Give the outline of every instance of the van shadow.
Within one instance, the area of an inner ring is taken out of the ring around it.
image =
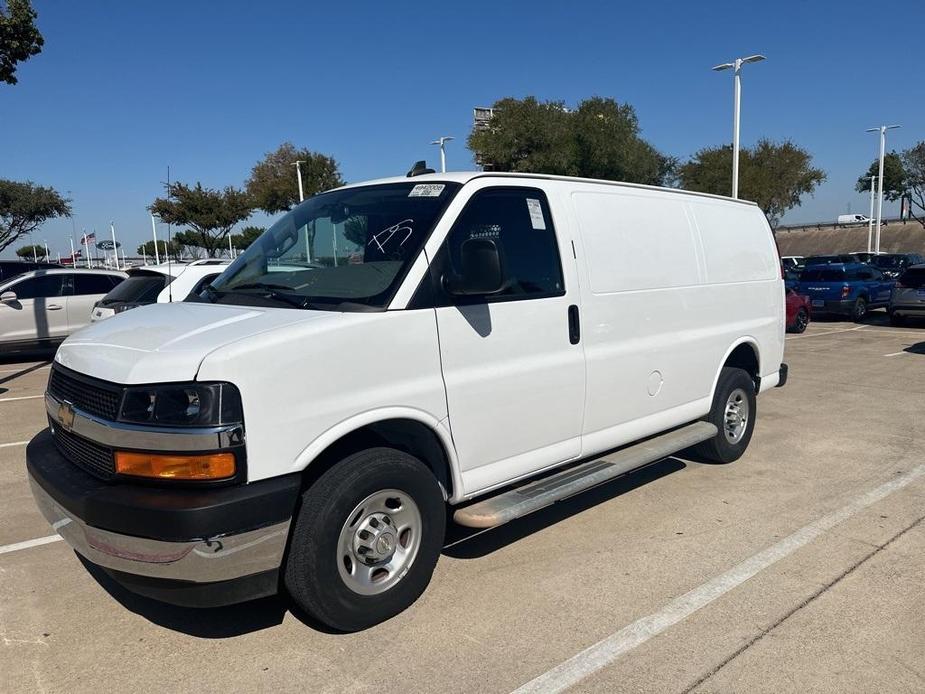
[[[903,351],[912,354],[925,355],[925,341],[907,346]]]
[[[456,307],[459,312],[480,337],[486,337],[491,334],[492,326],[490,308],[487,303],[474,303],[476,304],[458,305]]]
[[[451,515],[448,519],[446,540],[443,551],[444,555],[460,559],[470,559],[481,558],[537,532],[578,514],[603,502],[611,500],[645,485],[684,469],[688,464],[675,457],[669,457],[562,501],[498,527],[487,529],[468,528],[454,523]]]

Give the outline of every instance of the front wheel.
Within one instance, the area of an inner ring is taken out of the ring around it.
[[[720,463],[731,463],[743,455],[749,444],[755,424],[756,409],[755,385],[750,375],[742,369],[731,367],[724,367],[721,371],[717,384],[710,412],[705,420],[715,425],[718,430],[717,436],[698,445],[693,449],[695,453],[708,460]]]
[[[399,613],[414,603],[427,587],[442,549],[446,517],[442,492],[432,472],[415,457],[392,448],[372,448],[348,456],[326,472],[305,491],[292,534],[289,553],[284,569],[284,583],[294,602],[308,614],[331,628],[346,632],[357,631],[377,624]]]
[[[852,309],[852,317],[855,322],[861,322],[867,314],[867,301],[862,297],[858,297]]]

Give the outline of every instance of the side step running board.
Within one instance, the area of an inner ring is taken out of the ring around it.
[[[666,457],[691,446],[714,437],[719,433],[716,426],[706,422],[696,422],[681,428],[614,452],[604,457],[586,462],[553,475],[528,483],[523,486],[459,509],[454,512],[454,522],[464,526],[476,528],[487,528],[500,525],[533,512],[622,475],[635,469]]]

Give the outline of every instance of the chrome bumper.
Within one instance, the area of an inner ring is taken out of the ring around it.
[[[92,527],[70,514],[51,498],[30,476],[30,484],[34,498],[43,516],[70,546],[92,563],[118,571],[148,577],[203,583],[229,580],[279,568],[286,546],[290,521],[233,535],[222,535],[185,542],[170,542],[120,534]]]

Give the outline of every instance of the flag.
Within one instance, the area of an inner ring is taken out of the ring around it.
[[[95,232],[88,234],[84,234],[81,240],[81,245],[88,245],[92,242],[95,242],[96,240]]]

